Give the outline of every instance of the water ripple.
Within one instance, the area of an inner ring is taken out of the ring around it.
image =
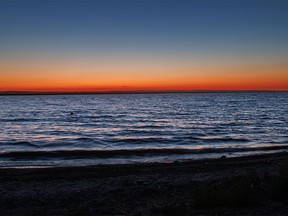
[[[73,151],[74,156],[78,158],[77,154],[93,158],[102,154],[110,157],[122,155],[140,155],[147,157],[151,155],[161,155],[182,154],[204,155],[208,157],[214,153],[256,152],[260,151],[283,150],[288,146],[288,92],[235,93],[210,93],[168,94],[90,95],[42,96],[0,97],[0,145],[1,157],[4,162],[10,154],[10,159],[24,158],[28,160],[29,156],[22,156],[26,154],[34,158],[48,157],[61,158],[71,158],[68,153]],[[118,152],[113,152],[116,148]]]

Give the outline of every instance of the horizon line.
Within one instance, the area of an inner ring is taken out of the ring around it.
[[[207,90],[203,89],[205,90],[143,90],[119,91],[12,91],[0,91],[0,96],[29,95],[76,95],[107,94],[160,94],[179,93],[218,93],[245,92],[288,92],[288,90],[253,90],[254,89],[248,90],[220,90]]]

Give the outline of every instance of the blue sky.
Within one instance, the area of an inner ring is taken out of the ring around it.
[[[145,65],[165,62],[179,64],[199,63],[203,65],[232,64],[244,64],[253,62],[257,64],[276,63],[282,64],[288,61],[288,2],[284,1],[160,1],[151,0],[147,1],[79,1],[75,0],[51,1],[26,1],[0,1],[0,63],[27,61],[37,60],[43,58],[50,61],[66,61],[75,62],[90,59],[104,59],[112,64],[122,61],[130,62],[137,61]]]
[[[284,2],[236,1],[138,1],[81,1],[22,1],[4,2],[0,3],[0,14],[1,37],[0,46],[4,49],[46,50],[50,49],[64,51],[74,49],[81,51],[114,50],[126,51],[133,50],[140,52],[158,52],[207,53],[224,52],[254,54],[258,51],[260,55],[267,51],[281,55],[287,51],[288,43],[288,3]]]

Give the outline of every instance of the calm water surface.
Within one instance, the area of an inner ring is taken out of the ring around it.
[[[258,92],[242,93],[200,93],[166,94],[135,94],[40,96],[0,96],[0,166],[9,167],[88,165],[93,164],[152,162],[170,162],[176,160],[195,159],[219,157],[223,155],[230,157],[242,155],[265,153],[284,151],[288,150],[288,92]]]

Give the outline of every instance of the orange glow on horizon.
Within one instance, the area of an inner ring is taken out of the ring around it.
[[[43,64],[7,65],[0,66],[0,91],[31,91],[54,92],[90,92],[113,91],[139,91],[194,90],[288,90],[288,64],[277,64],[249,66],[214,66],[210,65],[178,66],[165,65],[157,66],[149,66],[137,64],[131,65],[118,65],[112,66],[108,65],[73,65]]]

